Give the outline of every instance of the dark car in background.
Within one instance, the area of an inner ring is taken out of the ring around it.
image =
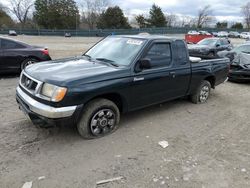
[[[24,68],[30,64],[32,64],[38,62],[51,60],[48,49],[44,47],[34,46],[29,45],[25,43],[15,40],[3,37],[0,37],[0,73],[15,73],[19,72],[24,69]]]
[[[248,83],[250,80],[250,44],[249,42],[243,43],[245,44],[240,45],[229,51],[223,51],[218,53],[218,56],[221,57],[228,57],[230,60],[231,64],[230,69],[229,76],[228,76],[230,81],[245,82],[247,81]]]
[[[228,77],[230,81],[241,82],[250,82],[250,54],[244,53],[239,53],[234,59],[231,64],[229,73]]]
[[[190,56],[192,56],[204,58],[213,58],[217,57],[217,52],[225,50],[231,50],[233,46],[229,40],[225,38],[206,38],[197,43],[198,44],[189,45],[188,48]]]
[[[232,62],[237,55],[241,53],[243,53],[250,54],[250,42],[246,42],[246,43],[240,45],[236,47],[231,50],[227,51],[228,50],[218,52],[217,55],[220,57],[225,57],[229,58],[231,62]]]

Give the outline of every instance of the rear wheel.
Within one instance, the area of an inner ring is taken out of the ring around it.
[[[201,84],[194,94],[189,97],[191,97],[191,101],[196,104],[201,103],[205,103],[207,100],[210,94],[211,86],[210,82],[206,80],[203,80]]]
[[[115,131],[118,127],[118,126],[120,119],[120,113],[118,107],[112,101],[105,99],[95,99],[87,104],[85,107],[80,120],[77,124],[78,131],[81,136],[86,139],[90,139],[102,137]]]
[[[21,64],[21,70],[25,69],[27,66],[35,63],[39,61],[38,60],[33,58],[28,58],[24,60]]]

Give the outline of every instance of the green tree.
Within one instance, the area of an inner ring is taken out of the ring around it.
[[[113,29],[124,29],[131,28],[131,27],[128,22],[128,20],[124,15],[123,11],[121,10],[119,6],[114,6],[116,7],[110,7],[100,15],[100,17],[97,23],[97,28],[104,29],[112,28]]]
[[[216,28],[224,29],[228,27],[228,23],[226,22],[217,22],[216,24]]]
[[[14,25],[14,23],[10,16],[5,12],[4,8],[0,3],[0,28],[10,27]]]
[[[243,24],[240,22],[238,22],[234,24],[230,27],[233,29],[243,29]]]
[[[78,8],[75,1],[73,0],[36,0],[34,6],[35,4],[35,7],[34,18],[38,25],[44,28],[51,29],[73,29],[79,26],[79,13]]]
[[[143,15],[139,15],[135,17],[136,21],[140,28],[146,28],[148,25],[147,20]]]
[[[162,27],[166,26],[167,22],[166,24],[166,19],[160,7],[155,4],[153,4],[150,10],[149,15],[149,20],[148,20],[150,25],[154,27]]]

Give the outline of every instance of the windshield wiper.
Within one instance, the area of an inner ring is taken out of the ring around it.
[[[250,52],[242,51],[242,53],[250,54]]]
[[[106,62],[116,67],[120,66],[119,65],[113,62],[115,61],[104,58],[94,58],[99,61]]]
[[[87,57],[90,59],[91,59],[93,58],[89,55],[85,54],[81,55]]]

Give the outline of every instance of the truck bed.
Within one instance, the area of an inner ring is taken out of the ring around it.
[[[194,57],[190,58],[192,73],[192,77],[190,85],[190,89],[191,91],[196,88],[197,84],[199,84],[200,78],[199,79],[200,76],[205,74],[210,73],[217,79],[213,81],[215,82],[214,83],[213,87],[214,87],[225,81],[227,77],[229,69],[230,61],[228,58],[207,59],[206,59],[196,58]]]

